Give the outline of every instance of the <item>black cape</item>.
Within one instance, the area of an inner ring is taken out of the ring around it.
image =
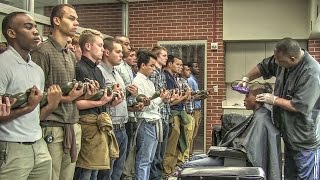
[[[281,179],[281,155],[280,134],[276,127],[273,124],[272,118],[272,114],[271,110],[264,106],[262,106],[256,111],[243,121],[228,131],[222,139],[219,146],[225,147],[229,147],[240,150],[247,154],[248,159],[254,167],[260,167],[264,170],[268,180],[277,180]],[[231,116],[234,118],[244,118],[237,116]],[[231,121],[240,121],[235,119],[234,119]]]

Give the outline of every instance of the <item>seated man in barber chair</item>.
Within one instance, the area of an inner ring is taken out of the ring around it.
[[[253,112],[250,116],[240,123],[229,130],[224,136],[219,144],[220,147],[227,147],[244,153],[249,166],[261,167],[264,171],[268,180],[277,180],[281,179],[280,146],[280,135],[278,130],[273,126],[271,109],[262,103],[256,101],[256,95],[264,93],[272,93],[272,88],[270,84],[266,83],[267,84],[255,84],[250,86],[249,93],[245,95],[244,104],[247,110],[252,110]],[[225,157],[217,157],[212,151],[205,155],[200,155],[196,156],[190,161],[184,164],[181,168],[194,167],[223,166],[226,166]]]

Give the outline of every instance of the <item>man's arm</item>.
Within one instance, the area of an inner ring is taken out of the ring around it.
[[[262,74],[261,73],[257,65],[255,66],[249,71],[245,77],[249,78],[246,80],[249,82],[258,78],[261,77]],[[242,80],[244,80],[243,78]]]
[[[71,102],[77,99],[84,94],[83,93],[84,86],[80,88],[78,88],[79,84],[77,83],[76,82],[73,88],[69,93],[68,95],[64,96],[62,96],[61,101],[62,102]]]
[[[246,87],[247,85],[247,83],[260,77],[263,76],[264,79],[268,79],[274,76],[276,76],[276,71],[277,73],[278,66],[275,62],[275,60],[274,56],[271,56],[264,59],[258,64],[252,68],[242,80],[239,84],[241,86]]]
[[[47,98],[48,104],[41,108],[40,113],[40,120],[45,120],[58,106],[60,102],[62,96],[62,92],[60,86],[58,85],[53,85],[49,87],[47,91]]]
[[[299,112],[298,111],[295,107],[293,107],[291,100],[289,100],[281,98],[279,98],[279,97],[275,99],[274,104],[276,106],[278,106],[289,111],[295,112]]]
[[[10,115],[2,117],[0,117],[0,121],[10,121],[15,119],[21,116],[29,113],[33,111],[37,106],[41,100],[42,98],[42,94],[40,90],[35,86],[33,86],[30,91],[30,96],[29,94],[27,105],[24,107],[13,110],[11,110]]]
[[[285,98],[280,98],[270,93],[262,93],[264,94],[260,94],[256,95],[256,101],[261,102],[262,102],[273,105],[278,106],[289,111],[295,112],[299,112],[298,111],[292,104],[291,100],[283,99]]]
[[[109,97],[108,95],[107,88],[106,90],[105,88],[104,93],[100,100],[95,101],[91,100],[80,100],[76,101],[77,108],[80,110],[88,109],[98,107],[100,107],[106,104],[112,100],[112,93]]]

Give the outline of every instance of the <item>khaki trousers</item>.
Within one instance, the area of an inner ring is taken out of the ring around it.
[[[172,116],[170,122],[172,122],[171,126],[169,128],[169,132],[165,155],[164,154],[163,167],[164,168],[163,173],[165,175],[169,175],[176,170],[175,169],[175,168],[177,164],[178,157],[178,153],[179,151],[177,147],[178,139],[180,135],[180,119],[178,116],[174,116],[173,118]]]
[[[184,153],[183,153],[179,151],[178,160],[178,164],[182,164],[187,160],[189,160],[189,157],[192,139],[193,139],[193,135],[195,124],[195,122],[193,116],[192,116],[188,114],[188,118],[190,121],[190,123],[184,126],[185,134],[186,134],[187,144],[187,148]]]
[[[191,143],[191,144],[190,150],[192,155],[193,151],[194,139],[196,138],[199,128],[201,121],[202,112],[199,108],[199,110],[194,110],[193,114],[195,127],[194,128],[193,135]]]
[[[69,153],[65,154],[63,151],[63,146],[64,132],[62,127],[45,127],[41,129],[43,129],[43,134],[45,138],[48,134],[50,134],[54,137],[54,141],[53,142],[48,144],[48,149],[52,158],[52,180],[71,180],[73,179],[75,167],[76,163],[71,163],[71,158]],[[74,130],[76,138],[77,153],[79,153],[81,145],[81,126],[78,124],[74,124]]]
[[[169,134],[168,138],[166,151],[164,156],[163,165],[164,171],[164,175],[169,175],[176,171],[175,170],[178,160],[178,158],[180,151],[177,145],[178,145],[178,141],[180,134],[180,127],[181,123],[180,122],[180,118],[177,116],[173,116],[175,117],[171,117],[170,123],[171,121],[172,123],[170,127]],[[189,131],[189,134],[193,134],[191,133],[190,132],[191,131],[193,124],[191,120],[191,123],[188,124],[183,127]]]
[[[48,149],[45,141],[42,138],[33,144],[23,144],[12,142],[6,142],[0,141],[0,152],[1,156],[0,159],[4,157],[2,164],[0,161],[0,179],[3,180],[50,180],[52,171],[52,160],[48,151]]]

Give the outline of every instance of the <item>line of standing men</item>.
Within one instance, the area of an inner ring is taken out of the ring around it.
[[[80,61],[76,64],[75,55],[66,47],[69,36],[74,36],[79,25],[77,20],[78,16],[73,6],[66,4],[61,4],[53,7],[50,19],[53,30],[47,41],[43,42],[38,46],[40,39],[39,33],[36,28],[36,24],[31,16],[23,12],[15,12],[6,16],[2,24],[2,31],[9,44],[8,50],[0,55],[1,67],[0,93],[16,94],[30,89],[27,105],[21,108],[10,111],[10,103],[6,98],[6,104],[1,106],[0,147],[0,179],[8,179],[15,177],[22,179],[95,179],[120,179],[126,157],[128,142],[125,126],[129,118],[138,124],[135,141],[137,148],[135,162],[135,173],[136,179],[149,179],[151,165],[158,146],[161,160],[153,164],[161,165],[165,150],[165,145],[159,147],[158,140],[166,145],[165,137],[169,130],[160,137],[156,129],[164,124],[168,127],[168,118],[160,114],[159,107],[168,109],[170,103],[180,103],[191,94],[186,93],[182,99],[177,91],[171,98],[169,91],[161,91],[158,98],[137,103],[134,98],[127,97],[121,92],[126,90],[133,95],[144,94],[152,97],[156,90],[154,83],[148,79],[153,74],[159,57],[148,51],[142,51],[137,54],[139,71],[134,79],[128,67],[126,73],[121,73],[122,49],[126,57],[130,56],[130,46],[125,39],[102,39],[101,33],[93,30],[87,30],[82,33],[79,40],[82,56]],[[97,101],[89,100],[107,83],[116,83],[121,85],[114,90],[119,96],[114,98],[104,90],[104,95]],[[68,94],[63,94],[61,87],[75,78],[81,81],[88,77],[92,82],[85,88],[76,83]],[[40,109],[39,104],[44,90],[47,91],[48,104]],[[162,177],[162,169],[158,177]],[[173,58],[170,66],[175,63]]]

